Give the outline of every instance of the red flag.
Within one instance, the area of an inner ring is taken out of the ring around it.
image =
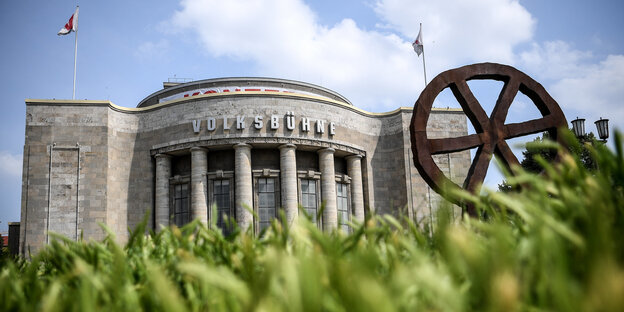
[[[77,31],[77,27],[78,17],[79,8],[77,6],[75,13],[71,16],[69,20],[65,25],[58,33],[58,35],[66,35],[73,31]]]
[[[413,43],[412,45],[414,49],[418,56],[423,53],[423,48],[422,35],[421,30],[422,32],[422,25],[421,28],[417,37]]]

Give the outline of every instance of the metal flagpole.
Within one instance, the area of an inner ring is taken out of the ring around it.
[[[422,44],[423,63],[424,80],[425,86],[426,88],[427,84],[426,71],[425,58],[424,43],[420,43]],[[420,32],[422,32],[422,23],[420,23]]]
[[[73,87],[72,100],[76,99],[75,98],[76,75],[77,53],[77,37],[78,29],[76,26],[75,37],[75,45],[74,64],[73,83]],[[72,22],[76,25],[77,25],[78,20],[78,16],[75,16],[76,20]],[[77,12],[79,7],[77,5]]]

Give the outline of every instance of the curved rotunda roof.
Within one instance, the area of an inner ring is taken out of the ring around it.
[[[330,99],[330,100],[341,102],[352,107],[352,105],[348,99],[336,92],[323,87],[308,83],[290,80],[273,78],[245,77],[234,77],[230,78],[220,78],[200,80],[184,83],[164,83],[165,88],[151,94],[138,103],[137,108],[142,108],[174,100],[198,95],[215,93],[242,94],[246,92],[274,94],[277,93],[285,95],[289,94],[300,94]]]

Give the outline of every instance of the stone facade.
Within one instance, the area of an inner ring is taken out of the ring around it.
[[[337,211],[343,208],[336,187],[345,183],[348,210],[354,221],[362,221],[366,212],[405,214],[420,221],[430,216],[440,200],[420,177],[412,162],[408,128],[413,108],[402,108],[386,113],[370,113],[357,108],[342,96],[328,89],[304,83],[278,79],[238,78],[197,81],[166,88],[149,96],[135,108],[124,108],[105,101],[57,100],[26,100],[26,137],[24,157],[20,246],[22,252],[35,251],[49,240],[48,230],[60,233],[74,239],[80,235],[87,239],[101,239],[105,234],[98,224],[103,223],[113,230],[121,242],[127,239],[127,228],[133,229],[147,213],[153,229],[171,224],[173,214],[179,220],[196,218],[206,222],[213,218],[210,205],[231,205],[231,210],[219,208],[219,215],[233,217],[241,227],[259,227],[250,210],[266,212],[262,202],[273,203],[273,198],[258,193],[265,183],[277,183],[277,206],[283,207],[289,222],[301,215],[295,207],[302,202],[301,178],[309,180],[319,191],[308,193],[327,205],[319,225],[329,230],[338,227]],[[467,134],[467,119],[461,110],[433,109],[428,126],[430,137],[453,137]],[[435,156],[436,163],[455,183],[462,184],[470,164],[469,152]],[[179,96],[175,100],[158,101]]]

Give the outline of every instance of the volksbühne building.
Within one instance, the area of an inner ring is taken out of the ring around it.
[[[155,229],[172,224],[181,225],[195,218],[205,222],[215,218],[217,226],[227,233],[226,218],[234,218],[242,228],[252,227],[256,234],[268,226],[282,207],[289,222],[300,217],[299,208],[315,217],[323,202],[326,207],[322,215],[314,220],[322,229],[348,228],[347,221],[361,222],[371,210],[379,214],[406,214],[418,220],[429,216],[438,199],[420,177],[412,162],[408,127],[412,116],[412,108],[401,108],[385,113],[370,113],[353,106],[346,98],[335,92],[312,84],[274,78],[222,78],[180,83],[165,83],[163,89],[148,96],[134,108],[120,107],[108,101],[78,100],[26,100],[26,132],[24,149],[20,244],[21,252],[35,251],[51,240],[47,232],[56,232],[76,240],[81,234],[87,239],[101,239],[105,235],[97,222],[107,224],[122,242],[147,212],[152,216],[150,225]],[[431,115],[428,128],[430,137],[455,137],[467,134],[467,119],[460,109],[436,109]],[[463,181],[470,165],[470,152],[434,156],[438,166],[456,182]],[[245,206],[255,210],[255,217]]]

